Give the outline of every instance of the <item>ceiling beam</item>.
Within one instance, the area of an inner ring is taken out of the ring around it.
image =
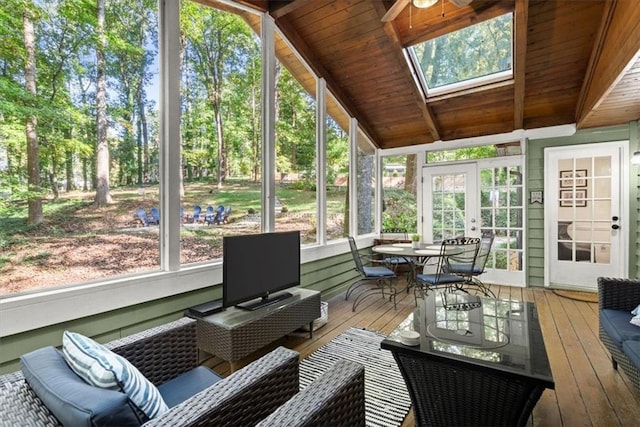
[[[404,64],[400,68],[408,80],[414,82],[414,77],[404,56],[402,44],[395,26],[393,22],[384,22],[384,31],[395,46],[394,52],[396,56],[396,61],[400,64]],[[428,106],[424,95],[415,83],[413,92],[415,101],[429,130],[431,136],[434,141],[440,139],[440,133],[436,123],[432,112]],[[374,6],[381,17],[385,14],[384,6],[379,2],[374,2]]]
[[[460,9],[460,12],[454,13],[446,13],[443,17],[440,8],[434,7],[426,9],[420,9],[422,14],[430,14],[430,18],[424,18],[420,19],[417,14],[413,21],[410,33],[407,33],[402,40],[403,47],[411,46],[478,23],[514,11],[514,0],[497,0],[494,2],[476,2],[467,7]],[[407,21],[404,17],[400,19]],[[459,9],[454,7],[456,11]]]
[[[273,18],[277,19],[282,17],[304,6],[313,2],[317,2],[317,0],[292,0],[294,1],[281,2],[270,2],[269,6],[270,10],[270,14]]]
[[[335,79],[323,65],[308,45],[305,40],[300,37],[298,32],[286,18],[276,19],[276,24],[278,27],[296,49],[306,62],[313,70],[316,75],[325,79],[327,87],[339,101],[346,110],[349,115],[357,119],[362,130],[373,143],[379,148],[381,139],[369,124],[360,119],[364,116],[359,111],[351,99],[341,88]]]
[[[524,124],[524,108],[527,46],[529,0],[516,0],[514,22],[514,43],[515,57],[513,73],[514,77],[514,129],[522,129]]]
[[[576,122],[579,129],[605,100],[635,61],[640,51],[640,10],[635,2],[627,1],[605,2],[602,24],[596,39],[576,108]]]
[[[412,0],[396,0],[392,6],[388,9],[381,19],[382,22],[388,22],[394,20],[410,2]]]

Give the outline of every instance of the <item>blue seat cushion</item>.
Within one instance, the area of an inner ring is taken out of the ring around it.
[[[418,281],[426,283],[429,285],[433,286],[464,282],[464,278],[460,276],[452,274],[440,274],[439,276],[436,274],[417,274],[416,277]]]
[[[635,366],[640,368],[640,341],[635,341],[629,340],[624,342],[622,348],[624,353]]]
[[[179,404],[201,391],[209,387],[222,379],[221,377],[207,367],[199,366],[181,375],[158,386],[158,389],[165,402],[170,408]]]
[[[138,426],[142,423],[136,414],[127,395],[119,391],[95,387],[87,383],[70,369],[60,352],[50,345],[21,356],[22,373],[30,387],[61,424],[68,426]]]
[[[483,273],[478,266],[471,264],[454,264],[456,265],[451,265],[447,267],[448,273],[463,274],[475,274],[477,275]]]
[[[605,309],[600,310],[600,321],[603,328],[615,343],[622,349],[622,343],[627,340],[640,340],[640,328],[630,323],[630,321],[633,316],[631,313],[623,310]]]
[[[395,273],[391,270],[386,267],[380,266],[364,266],[363,269],[366,277],[371,278],[395,277]]]

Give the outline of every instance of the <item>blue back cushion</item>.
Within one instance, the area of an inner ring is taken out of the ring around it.
[[[45,347],[21,356],[22,371],[25,378],[31,388],[44,404],[63,425],[74,426],[139,426],[141,422],[130,405],[128,396],[119,391],[99,388],[88,384],[70,369],[60,352],[53,347]]]
[[[633,316],[630,312],[621,310],[607,309],[602,309],[600,312],[600,322],[603,328],[617,345],[622,349],[622,343],[627,340],[640,340],[640,328],[630,323]]]

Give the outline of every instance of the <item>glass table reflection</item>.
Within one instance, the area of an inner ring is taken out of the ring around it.
[[[555,388],[534,303],[494,299],[463,294],[430,292],[423,302],[381,344],[382,348],[392,351],[411,393],[417,425],[525,425],[534,406],[545,388]],[[404,345],[407,330],[419,333],[419,342],[410,342],[417,345]]]

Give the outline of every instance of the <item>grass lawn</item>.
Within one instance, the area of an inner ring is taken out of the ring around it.
[[[62,194],[58,200],[46,199],[43,204],[45,222],[38,227],[27,226],[27,203],[12,205],[0,212],[0,295],[33,289],[97,279],[121,274],[158,269],[159,263],[159,238],[157,226],[143,227],[135,215],[137,209],[159,207],[159,186],[143,186],[143,193],[137,187],[115,188],[110,191],[115,203],[99,209],[93,205],[94,193],[77,191]],[[192,214],[193,205],[200,205],[203,212],[209,204],[215,208],[219,205],[233,208],[229,224],[210,226],[199,224],[184,225],[181,230],[181,262],[186,264],[219,258],[222,254],[222,236],[229,234],[256,233],[260,231],[260,215],[249,215],[250,209],[259,213],[261,204],[261,184],[230,178],[219,190],[215,184],[204,182],[185,183],[185,196],[182,203],[186,215]],[[276,216],[276,231],[300,229],[303,242],[315,242],[316,191],[295,188],[290,184],[276,185],[276,194],[283,207],[283,212]],[[329,223],[326,228],[333,238],[342,236],[346,190],[338,188],[328,191],[327,203]]]

